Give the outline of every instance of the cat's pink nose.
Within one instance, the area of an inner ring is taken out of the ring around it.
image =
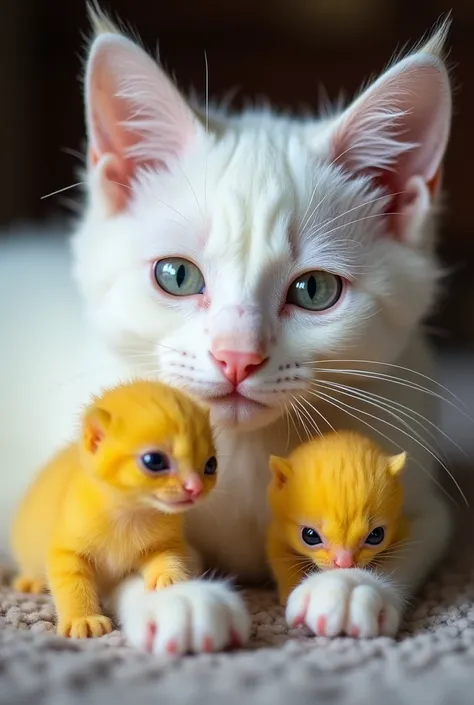
[[[352,552],[346,550],[342,550],[337,552],[334,556],[334,565],[339,568],[350,568],[354,566],[354,560]]]
[[[202,481],[200,477],[197,473],[191,473],[186,479],[183,485],[184,492],[189,495],[191,499],[197,499],[201,494],[203,490],[203,485]]]
[[[237,352],[226,350],[219,350],[210,353],[215,362],[220,368],[223,374],[235,387],[264,365],[267,359],[263,354],[256,352]]]

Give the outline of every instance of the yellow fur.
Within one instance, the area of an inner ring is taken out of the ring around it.
[[[285,604],[290,593],[314,564],[320,570],[336,568],[335,557],[345,554],[355,567],[363,567],[373,563],[376,556],[406,537],[408,525],[401,513],[403,496],[400,475],[407,459],[404,453],[390,457],[374,442],[356,433],[341,431],[311,441],[300,446],[286,459],[271,456],[270,461],[272,479],[267,493],[272,514],[267,539],[267,554],[279,591],[280,601]],[[315,530],[323,541],[321,545],[309,546],[303,541],[302,531],[305,527]],[[371,532],[378,527],[384,527],[383,542],[375,546],[366,545],[365,541]]]
[[[58,634],[76,637],[99,636],[113,629],[110,620],[101,614],[100,597],[104,597],[130,572],[141,571],[147,589],[154,590],[185,579],[188,575],[188,551],[184,540],[182,512],[191,504],[170,504],[189,498],[183,485],[191,480],[201,482],[203,499],[215,485],[216,475],[203,474],[206,461],[215,454],[208,413],[184,395],[162,384],[150,382],[134,382],[110,390],[94,401],[84,414],[80,438],[63,450],[40,472],[22,501],[12,528],[12,547],[21,572],[15,584],[19,590],[38,592],[49,587],[55,602],[58,618]],[[172,471],[150,474],[139,462],[140,456],[151,450],[165,453],[173,465]]]

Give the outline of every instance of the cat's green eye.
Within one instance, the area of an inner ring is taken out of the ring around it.
[[[192,262],[183,258],[172,257],[157,261],[154,265],[153,270],[154,279],[160,288],[167,293],[173,296],[181,297],[202,294],[204,290],[205,286],[204,278],[199,268]]]
[[[342,293],[343,285],[341,277],[324,271],[319,271],[315,270],[303,274],[293,281],[288,290],[286,302],[294,305],[309,311],[323,311],[332,307],[339,299]]]

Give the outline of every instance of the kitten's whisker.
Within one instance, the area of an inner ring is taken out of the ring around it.
[[[391,443],[394,441],[387,435],[368,422],[342,406],[329,395],[322,392],[307,392],[323,401],[325,401],[357,421],[363,424]],[[412,458],[412,460],[430,479],[450,501],[457,505],[457,503],[449,493],[438,480],[430,474],[416,458]],[[401,451],[404,449],[398,444],[396,444]]]

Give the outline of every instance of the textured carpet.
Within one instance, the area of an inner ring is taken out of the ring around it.
[[[14,593],[6,586],[0,588],[0,704],[17,705],[84,705],[173,704],[254,703],[259,705],[320,703],[324,705],[401,704],[425,703],[431,705],[471,705],[474,701],[474,514],[468,509],[457,511],[458,527],[451,554],[411,607],[400,635],[395,641],[387,638],[364,641],[343,638],[334,640],[310,637],[301,628],[289,631],[272,592],[256,591],[247,594],[253,616],[253,635],[248,649],[240,652],[186,658],[181,661],[163,661],[134,651],[126,646],[118,631],[97,641],[80,642],[60,639],[54,635],[53,610],[47,597],[30,597]]]

